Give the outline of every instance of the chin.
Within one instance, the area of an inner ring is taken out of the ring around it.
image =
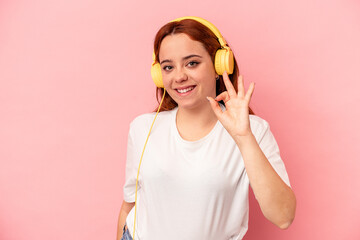
[[[193,103],[191,103],[187,101],[188,102],[180,101],[178,102],[177,103],[179,108],[185,108],[189,109],[193,108],[195,104]]]
[[[178,102],[177,101],[179,109],[180,108],[187,109],[191,110],[189,109],[195,109],[200,107],[205,103],[206,104],[208,100],[206,98],[206,102],[203,103],[198,100],[196,102],[194,101],[186,101]]]

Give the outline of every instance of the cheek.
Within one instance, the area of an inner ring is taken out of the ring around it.
[[[170,82],[168,78],[169,77],[167,77],[163,75],[162,76],[162,80],[165,88],[169,88],[170,86]]]

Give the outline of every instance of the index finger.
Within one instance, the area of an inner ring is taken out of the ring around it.
[[[230,80],[226,71],[223,74],[223,80],[228,93],[230,97],[230,98],[235,97],[236,97],[237,94],[236,93],[235,89]]]

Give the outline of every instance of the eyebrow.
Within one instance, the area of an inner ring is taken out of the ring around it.
[[[189,55],[185,57],[183,57],[183,61],[193,57],[197,57],[202,58],[201,56],[194,54],[190,55]],[[160,65],[166,62],[173,62],[171,60],[167,59],[163,60],[160,64]]]

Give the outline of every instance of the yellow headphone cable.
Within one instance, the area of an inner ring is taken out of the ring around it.
[[[138,180],[140,168],[142,160],[143,155],[145,150],[146,145],[150,134],[156,118],[159,112],[165,96],[166,91],[164,87],[164,91],[163,96],[158,108],[157,112],[151,125],[150,130],[147,136],[143,150],[141,156],[138,169],[136,181],[135,199],[135,207],[134,224],[133,235],[132,235],[134,240],[135,238],[135,227],[136,221],[137,203],[137,192]]]

